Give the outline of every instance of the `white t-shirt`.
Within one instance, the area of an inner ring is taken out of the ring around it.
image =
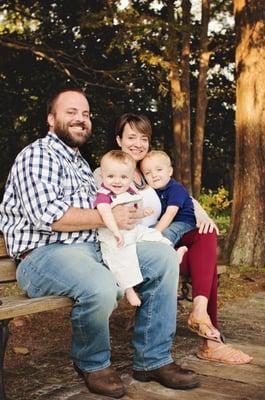
[[[147,186],[147,188],[143,190],[139,191],[142,196],[142,200],[143,208],[146,208],[150,207],[155,211],[149,216],[147,216],[142,219],[141,224],[142,224],[149,227],[155,225],[161,213],[161,205],[160,200],[154,189],[149,186]]]

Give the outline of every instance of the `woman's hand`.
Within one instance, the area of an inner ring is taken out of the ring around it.
[[[218,236],[219,234],[219,230],[217,226],[212,219],[207,216],[203,216],[205,217],[202,217],[198,220],[196,225],[198,229],[199,227],[199,233],[206,233],[210,232],[211,234],[215,229]]]
[[[137,224],[141,218],[137,210],[134,206],[132,206],[116,205],[112,210],[115,219],[120,229],[125,229],[129,230],[134,228],[135,224]]]
[[[143,209],[143,214],[144,218],[145,216],[149,216],[153,214],[154,212],[155,211],[151,208],[150,207]]]

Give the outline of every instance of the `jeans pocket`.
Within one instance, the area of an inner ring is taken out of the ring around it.
[[[33,298],[36,297],[42,297],[43,295],[43,290],[36,285],[36,283],[37,279],[33,279],[36,278],[36,271],[35,271],[31,268],[30,264],[28,264],[24,266],[22,261],[17,270],[17,280],[20,287],[26,292],[28,296]]]

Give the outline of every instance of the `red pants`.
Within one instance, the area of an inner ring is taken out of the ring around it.
[[[192,299],[199,295],[207,296],[208,302],[208,313],[214,326],[217,328],[217,272],[216,259],[217,239],[216,232],[204,234],[198,232],[198,228],[188,232],[186,232],[178,244],[178,247],[186,245],[188,248],[188,252],[184,255],[183,260],[180,266],[180,273],[188,275],[191,277],[192,285]]]

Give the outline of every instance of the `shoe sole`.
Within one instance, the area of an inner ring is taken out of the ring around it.
[[[191,389],[198,387],[199,387],[200,383],[198,379],[198,381],[194,380],[193,382],[180,384],[174,386],[172,385],[165,385],[164,383],[157,379],[153,377],[147,377],[149,376],[141,377],[135,376],[133,373],[133,379],[134,379],[141,382],[148,382],[153,381],[157,382],[166,387],[172,389],[188,390]]]

